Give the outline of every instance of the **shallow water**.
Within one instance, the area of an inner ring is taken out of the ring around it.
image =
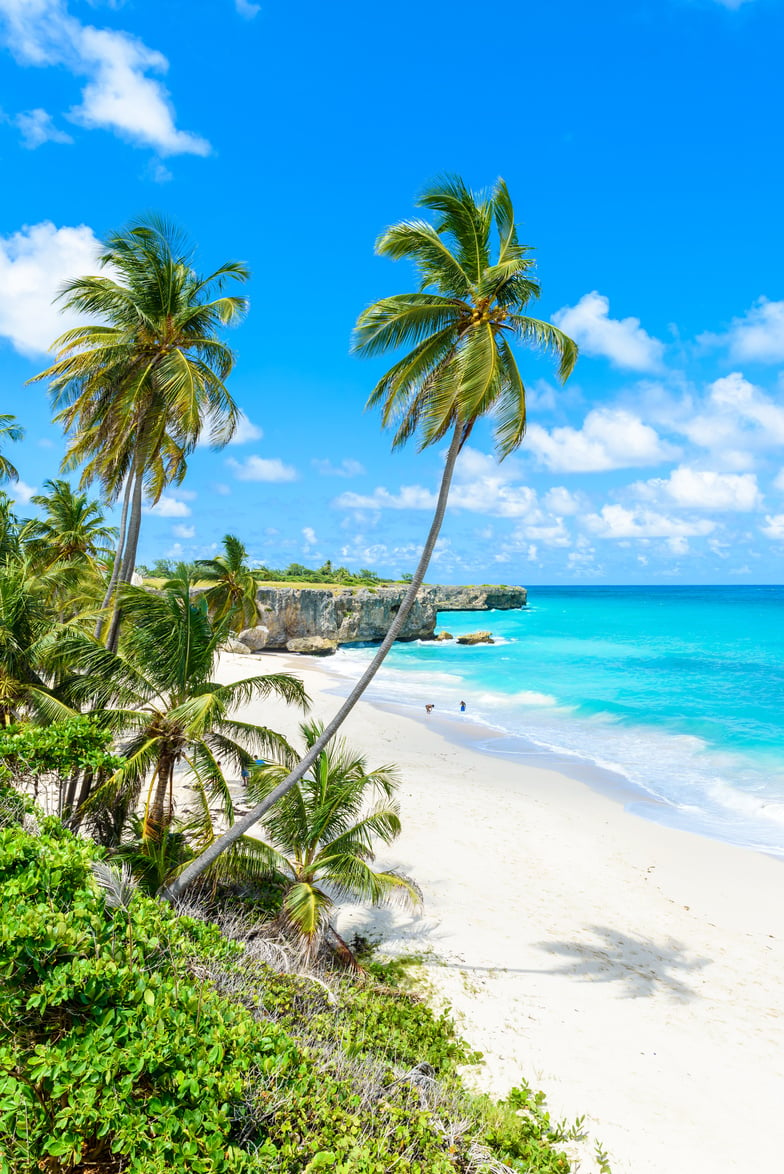
[[[480,748],[530,756],[536,751],[567,756],[576,775],[598,766],[623,776],[643,795],[658,801],[644,806],[660,820],[784,856],[784,587],[712,587],[532,588],[523,611],[441,614],[439,627],[458,635],[481,628],[492,630],[496,644],[472,646],[431,642],[394,645],[370,696],[420,707],[432,701],[439,713],[459,714],[459,700],[467,701],[467,717],[510,735]],[[328,664],[338,673],[355,676],[374,649],[355,647],[341,650]]]

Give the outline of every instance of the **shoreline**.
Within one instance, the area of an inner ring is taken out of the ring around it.
[[[437,999],[451,1003],[463,1035],[487,1057],[473,1082],[500,1096],[523,1078],[545,1092],[553,1118],[586,1116],[586,1128],[609,1152],[613,1174],[696,1174],[742,1174],[770,1163],[784,1144],[779,1105],[784,1087],[784,997],[779,979],[784,967],[784,874],[773,857],[638,817],[612,798],[565,774],[487,752],[450,737],[455,725],[463,736],[479,728],[398,712],[363,699],[344,725],[345,737],[375,765],[394,761],[400,768],[401,837],[378,855],[378,864],[413,874],[425,894],[422,914],[344,906],[338,922],[341,933],[381,933],[384,953],[425,954],[424,974]],[[224,657],[221,670],[234,677],[285,669],[302,677],[313,698],[313,717],[327,718],[335,711],[334,676],[319,661],[276,654]],[[263,703],[256,718],[291,735],[299,717],[278,704]]]
[[[436,708],[426,717],[421,713],[422,697],[415,704],[378,695],[383,688],[383,681],[372,683],[364,702],[380,710],[425,723],[451,740],[477,753],[564,775],[621,805],[627,813],[672,829],[713,841],[759,853],[784,863],[784,849],[742,839],[712,822],[708,812],[695,808],[685,808],[655,793],[617,769],[599,763],[582,753],[540,744],[527,734],[516,732],[470,714],[463,716]],[[329,658],[308,658],[317,662],[317,668],[334,683],[330,692],[336,697],[345,697],[353,681],[349,675],[330,667]],[[507,743],[512,745],[493,747],[493,743]],[[277,656],[286,654],[275,651],[269,655]]]

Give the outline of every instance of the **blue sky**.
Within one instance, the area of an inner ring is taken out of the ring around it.
[[[528,244],[535,246],[543,295],[536,312],[566,328],[582,346],[578,368],[565,389],[557,387],[550,364],[524,352],[517,354],[529,388],[529,433],[520,454],[496,465],[488,430],[476,430],[463,457],[430,580],[540,583],[784,582],[784,264],[780,207],[784,167],[780,49],[784,36],[783,0],[544,0],[484,8],[458,0],[399,0],[394,6],[239,0],[0,0],[0,411],[16,413],[28,436],[7,453],[19,468],[18,507],[57,470],[63,446],[43,389],[23,383],[46,364],[46,347],[69,324],[50,306],[54,291],[67,277],[92,271],[100,235],[151,209],[172,218],[198,243],[201,270],[238,258],[252,267],[250,314],[230,336],[238,361],[229,386],[247,416],[236,443],[222,452],[196,451],[186,481],[145,518],[140,556],[208,557],[227,529],[243,537],[253,558],[271,564],[336,562],[396,574],[412,568],[429,520],[443,453],[390,452],[389,439],[362,404],[384,366],[347,353],[352,322],[370,300],[413,287],[409,268],[374,257],[373,240],[386,225],[411,214],[416,193],[436,174],[453,170],[477,188],[505,176]]]

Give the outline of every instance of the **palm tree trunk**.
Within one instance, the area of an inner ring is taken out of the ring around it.
[[[101,607],[101,616],[97,622],[94,634],[95,640],[100,640],[105,620],[104,613],[111,602],[120,574],[126,540],[126,528],[129,504],[133,482],[133,478],[129,475],[126,480],[123,496],[123,503],[118,538],[118,544],[110,579]]]
[[[171,821],[174,760],[168,754],[160,756],[157,773],[157,781],[151,801],[145,814],[143,836],[155,840],[160,840],[165,829]]]
[[[453,435],[444,468],[434,517],[421,556],[410,585],[385,637],[372,661],[338,711],[325,728],[321,736],[286,778],[269,795],[213,842],[170,884],[163,889],[160,895],[170,901],[176,899],[192,881],[208,868],[300,780],[329,743],[373,680],[404,624],[413,605],[431,559],[442,525],[457,457],[468,433],[462,425],[457,424]]]
[[[71,831],[75,833],[81,825],[83,817],[83,806],[86,802],[90,794],[94,776],[92,769],[88,768],[84,773],[79,796],[72,813],[69,818],[69,827]]]
[[[119,578],[117,586],[130,582],[134,571],[141,523],[142,494],[143,486],[143,469],[138,468],[134,477],[130,517]],[[121,617],[121,610],[119,603],[115,603],[111,624],[107,638],[106,647],[111,651],[116,651],[118,642]]]
[[[61,802],[59,816],[64,823],[67,823],[71,816],[73,811],[73,805],[80,774],[79,768],[75,768],[70,774],[64,795],[61,790]]]

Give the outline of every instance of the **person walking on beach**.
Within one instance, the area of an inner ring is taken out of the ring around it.
[[[431,704],[426,704],[425,707],[426,713],[430,714],[434,708],[434,704],[430,703]]]
[[[463,713],[466,711],[466,702],[462,699],[459,704],[460,712]]]

